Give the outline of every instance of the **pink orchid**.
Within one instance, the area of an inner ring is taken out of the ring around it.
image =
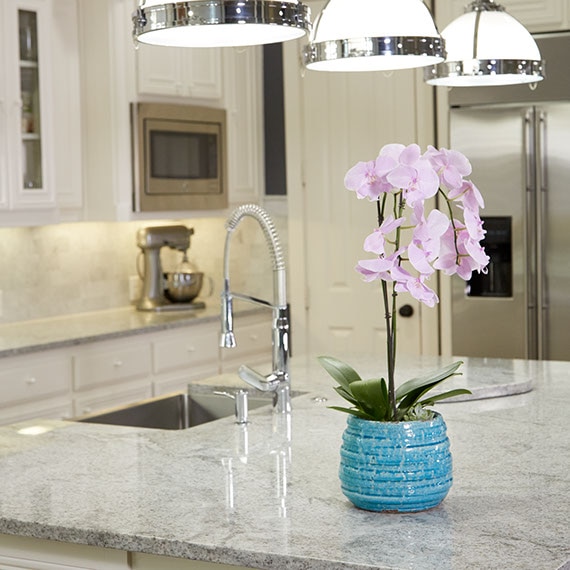
[[[435,209],[429,213],[427,220],[423,217],[417,224],[413,231],[413,238],[414,242],[420,243],[426,254],[427,259],[431,262],[439,256],[441,238],[448,229],[451,223],[450,219],[439,210]]]
[[[419,159],[413,165],[401,164],[393,170],[387,176],[387,181],[395,187],[403,190],[404,196],[406,203],[413,207],[415,203],[432,197],[437,193],[439,186],[439,178],[428,161]]]
[[[483,223],[481,219],[478,214],[468,209],[464,209],[464,216],[465,226],[469,235],[471,239],[475,240],[478,242],[484,238],[486,233],[483,227]]]
[[[435,306],[439,301],[437,294],[431,289],[425,285],[423,276],[416,277],[400,267],[395,267],[392,271],[392,276],[396,282],[395,287],[395,291],[400,292],[408,292],[417,300],[431,308]]]
[[[396,221],[393,216],[389,216],[381,225],[379,228],[375,229],[373,233],[366,238],[364,244],[364,251],[370,252],[379,255],[385,255],[385,245],[386,241],[385,237],[391,233],[397,228],[400,227],[405,220],[405,218],[398,218]]]
[[[396,162],[392,158],[386,157],[379,157],[375,160],[366,162],[359,162],[346,173],[344,182],[345,186],[348,190],[355,191],[359,199],[367,198],[372,201],[377,200],[380,195],[391,190],[391,187],[384,177],[389,172],[396,166]]]
[[[403,252],[403,250],[399,250],[388,257],[378,257],[374,259],[364,260],[359,261],[355,269],[363,276],[364,281],[369,282],[376,280],[391,281],[393,280],[390,273],[399,263],[399,257]]]
[[[472,171],[471,165],[468,159],[460,152],[443,148],[439,150],[434,148],[433,146],[429,146],[425,155],[438,173],[440,178],[441,184],[450,189],[458,188],[462,185],[464,176],[468,176]]]
[[[451,275],[456,274],[466,281],[470,279],[473,271],[476,270],[480,272],[484,271],[489,261],[489,257],[485,253],[478,241],[471,238],[463,225],[455,219],[456,230],[450,228],[442,238],[442,252],[437,260],[433,265],[435,269],[443,271],[447,275]]]
[[[447,197],[451,200],[460,200],[466,210],[470,210],[473,212],[478,213],[479,209],[484,207],[484,200],[478,188],[470,181],[464,181],[461,186],[450,191]]]

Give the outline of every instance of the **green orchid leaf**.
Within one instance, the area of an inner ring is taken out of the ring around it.
[[[425,388],[427,385],[429,390],[436,385],[446,379],[454,375],[459,375],[455,372],[463,363],[462,361],[458,361],[442,369],[432,372],[426,376],[409,380],[397,388],[396,393],[396,401],[399,401],[408,396],[413,391]]]
[[[349,402],[354,405],[358,405],[358,401],[354,398],[352,394],[347,391],[344,387],[340,386],[336,386],[332,388],[343,398]]]
[[[353,415],[362,419],[369,420],[375,419],[365,412],[361,410],[353,408],[348,408],[337,406],[330,406],[327,408],[334,410]]]
[[[352,382],[350,386],[353,395],[361,408],[375,419],[380,421],[384,419],[389,406],[387,395],[386,383],[384,379],[370,379]]]
[[[432,405],[436,402],[449,398],[461,395],[473,394],[470,390],[466,389],[456,389],[432,396],[419,402],[420,405],[425,406]]]
[[[413,379],[401,386],[397,395],[400,399],[398,403],[398,409],[402,415],[408,414],[411,409],[416,405],[422,396],[439,384],[445,380],[457,374],[455,372],[462,362],[457,362],[426,377]]]
[[[318,361],[329,374],[335,380],[349,393],[351,392],[350,385],[354,382],[362,380],[358,373],[351,367],[347,364],[333,357],[327,356],[319,356]]]

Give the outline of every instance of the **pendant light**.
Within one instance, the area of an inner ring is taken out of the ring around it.
[[[189,47],[219,47],[257,45],[286,41],[302,37],[310,28],[310,9],[297,0],[192,0],[181,2],[164,3],[159,0],[144,0],[133,16],[134,29],[133,34],[134,38],[141,42],[155,45]]]
[[[422,0],[329,0],[316,20],[310,42],[303,50],[303,61],[307,69],[322,71],[364,71],[406,69],[431,65],[443,61],[445,56],[443,43],[428,9]]]
[[[441,33],[446,43],[447,57],[445,62],[426,69],[424,73],[426,82],[432,85],[455,86],[504,85],[522,83],[536,83],[544,78],[544,65],[537,45],[534,39],[524,26],[492,0],[476,0],[466,7],[465,13],[450,23]]]

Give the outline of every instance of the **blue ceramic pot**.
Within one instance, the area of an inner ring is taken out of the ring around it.
[[[343,494],[357,507],[372,511],[405,512],[417,512],[437,506],[446,496],[452,484],[452,461],[445,423],[441,415],[437,414],[433,420],[422,421],[383,422],[363,420],[355,416],[348,416],[347,425],[343,437],[339,475]]]

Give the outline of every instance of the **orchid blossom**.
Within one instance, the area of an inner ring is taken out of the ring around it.
[[[458,151],[429,147],[423,155],[418,145],[389,144],[383,147],[375,160],[358,163],[348,171],[345,177],[345,187],[356,193],[358,198],[375,202],[377,207],[378,227],[364,240],[364,251],[375,256],[370,259],[360,260],[355,268],[366,282],[381,281],[387,333],[389,394],[391,404],[395,410],[394,374],[396,346],[396,298],[399,293],[409,293],[415,299],[429,307],[434,307],[439,301],[437,294],[426,283],[438,269],[447,275],[456,275],[468,281],[474,271],[485,272],[489,259],[481,244],[486,234],[478,211],[485,205],[477,186],[464,178],[471,174],[472,168],[467,158]],[[426,214],[426,200],[438,198],[440,209],[434,207]],[[406,209],[411,209],[409,216],[404,216]],[[390,282],[391,293],[387,290]]]

